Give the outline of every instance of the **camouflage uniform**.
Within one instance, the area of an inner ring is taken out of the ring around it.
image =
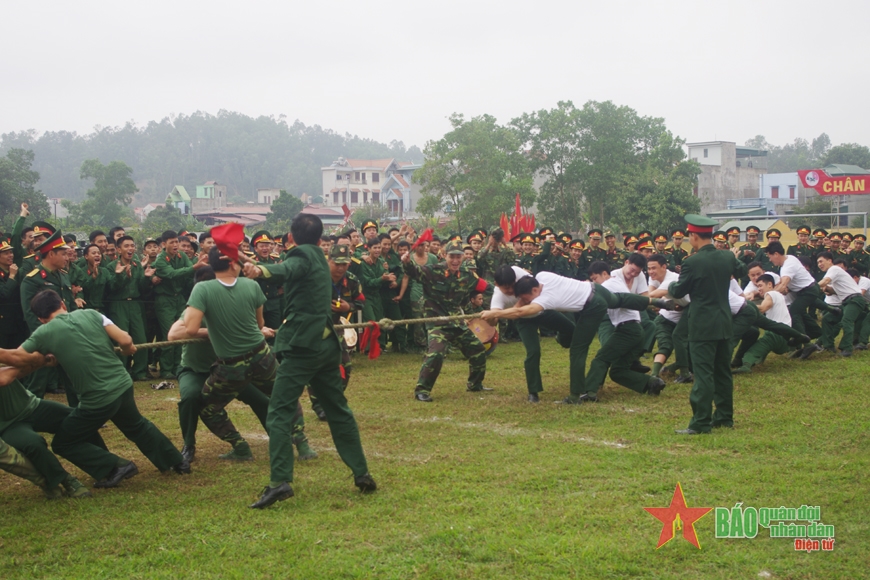
[[[458,348],[469,362],[469,375],[467,385],[469,391],[482,391],[486,368],[485,347],[462,321],[441,323],[428,323],[428,351],[421,368],[415,392],[429,394],[434,386],[442,366],[445,352],[449,343]],[[460,315],[464,313],[461,307],[466,302],[473,291],[483,291],[491,293],[491,286],[473,272],[461,269],[455,273],[450,272],[446,262],[430,266],[419,266],[411,260],[404,264],[404,273],[423,285],[424,315],[430,317]]]
[[[261,347],[253,353],[225,360],[219,359],[212,365],[211,371],[202,391],[202,407],[200,414],[203,423],[218,437],[234,446],[243,439],[226,413],[226,406],[237,397],[240,391],[251,385],[267,395],[271,395],[277,371],[278,364],[270,348],[264,341]],[[297,405],[296,413],[299,417],[294,416],[293,421],[294,439],[297,432],[304,430],[304,422],[300,421],[301,415],[301,406]]]
[[[507,247],[500,247],[496,250],[492,250],[487,246],[479,250],[476,257],[478,269],[478,275],[482,277],[492,284],[494,281],[494,273],[501,265],[515,265],[517,257],[511,248]]]
[[[15,449],[8,445],[0,438],[0,469],[19,477],[27,480],[44,489],[46,488],[46,478],[40,474],[32,463]]]

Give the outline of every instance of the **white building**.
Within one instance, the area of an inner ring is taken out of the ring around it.
[[[393,158],[370,160],[340,158],[327,167],[322,167],[322,189],[323,207],[336,208],[346,205],[352,210],[369,204],[386,205],[390,210],[392,216],[398,218],[416,217],[416,204],[419,199],[419,187],[414,184],[411,178],[414,171],[421,166],[397,161]]]
[[[754,148],[738,146],[733,142],[719,141],[687,143],[688,159],[696,161],[701,165],[702,172],[698,178],[698,187],[695,193],[700,200],[702,213],[724,209],[730,206],[732,200],[758,199],[759,176],[767,172],[767,151],[762,151]]]
[[[281,190],[277,188],[257,188],[257,204],[261,204],[270,205],[280,196]]]

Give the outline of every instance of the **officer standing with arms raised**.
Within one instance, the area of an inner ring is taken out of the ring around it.
[[[677,434],[692,435],[710,432],[712,427],[733,427],[733,380],[730,367],[732,328],[728,295],[731,277],[739,278],[745,274],[745,266],[739,263],[732,252],[717,251],[712,243],[712,235],[717,221],[695,214],[689,214],[685,216],[688,226],[689,240],[696,253],[682,264],[680,279],[669,286],[670,295],[679,299],[690,293],[692,304],[688,312],[689,347],[694,371],[694,382],[690,396],[693,417],[686,429],[678,430]],[[712,408],[715,403],[715,413]]]

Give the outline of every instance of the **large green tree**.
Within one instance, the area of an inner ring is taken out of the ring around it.
[[[36,187],[40,174],[32,169],[34,157],[33,151],[21,149],[11,149],[4,157],[0,158],[0,226],[0,230],[6,228],[7,233],[11,229],[12,224],[19,215],[21,203],[28,203],[31,216],[36,219],[48,219],[51,215],[46,198]]]
[[[831,148],[823,158],[823,165],[838,164],[856,165],[864,169],[870,170],[870,148],[854,143],[846,143]]]
[[[522,150],[522,143],[514,129],[498,125],[495,117],[484,115],[467,120],[462,115],[455,113],[449,118],[453,129],[440,140],[428,142],[424,150],[426,160],[422,167],[414,173],[414,178],[421,186],[421,197],[416,210],[424,216],[431,216],[440,211],[451,213],[455,217],[457,230],[461,231],[476,227],[490,227],[498,223],[501,212],[510,212],[514,205],[516,193],[520,195],[522,205],[529,207],[534,203],[535,193],[532,184],[532,171]]]
[[[746,141],[744,145],[767,151],[768,173],[783,173],[792,172],[802,169],[814,168],[824,164],[823,160],[831,145],[830,137],[824,132],[811,141],[801,138],[796,138],[793,142],[782,146],[771,145],[762,134]]]
[[[93,186],[86,193],[86,200],[78,204],[66,204],[70,211],[70,218],[73,223],[98,225],[107,228],[122,224],[125,218],[129,221],[131,214],[129,207],[137,188],[131,177],[133,169],[121,161],[113,161],[104,166],[98,159],[89,159],[82,164],[80,174],[81,180],[93,180]]]
[[[265,226],[273,236],[285,233],[289,230],[291,221],[304,207],[302,201],[294,195],[290,194],[285,190],[280,190],[280,195],[271,203],[271,212],[267,217]]]

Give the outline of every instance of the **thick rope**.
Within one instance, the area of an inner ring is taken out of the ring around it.
[[[467,314],[462,315],[416,318],[393,321],[387,318],[381,319],[377,324],[383,329],[388,331],[399,325],[407,325],[423,323],[447,323],[456,321],[480,318],[480,314]],[[208,338],[188,338],[171,341],[161,341],[135,345],[137,350],[171,347],[187,344],[205,342],[209,340]],[[357,329],[369,327],[373,321],[359,323],[350,323],[333,326],[336,330],[353,329]],[[120,347],[115,347],[116,351],[120,352]]]

